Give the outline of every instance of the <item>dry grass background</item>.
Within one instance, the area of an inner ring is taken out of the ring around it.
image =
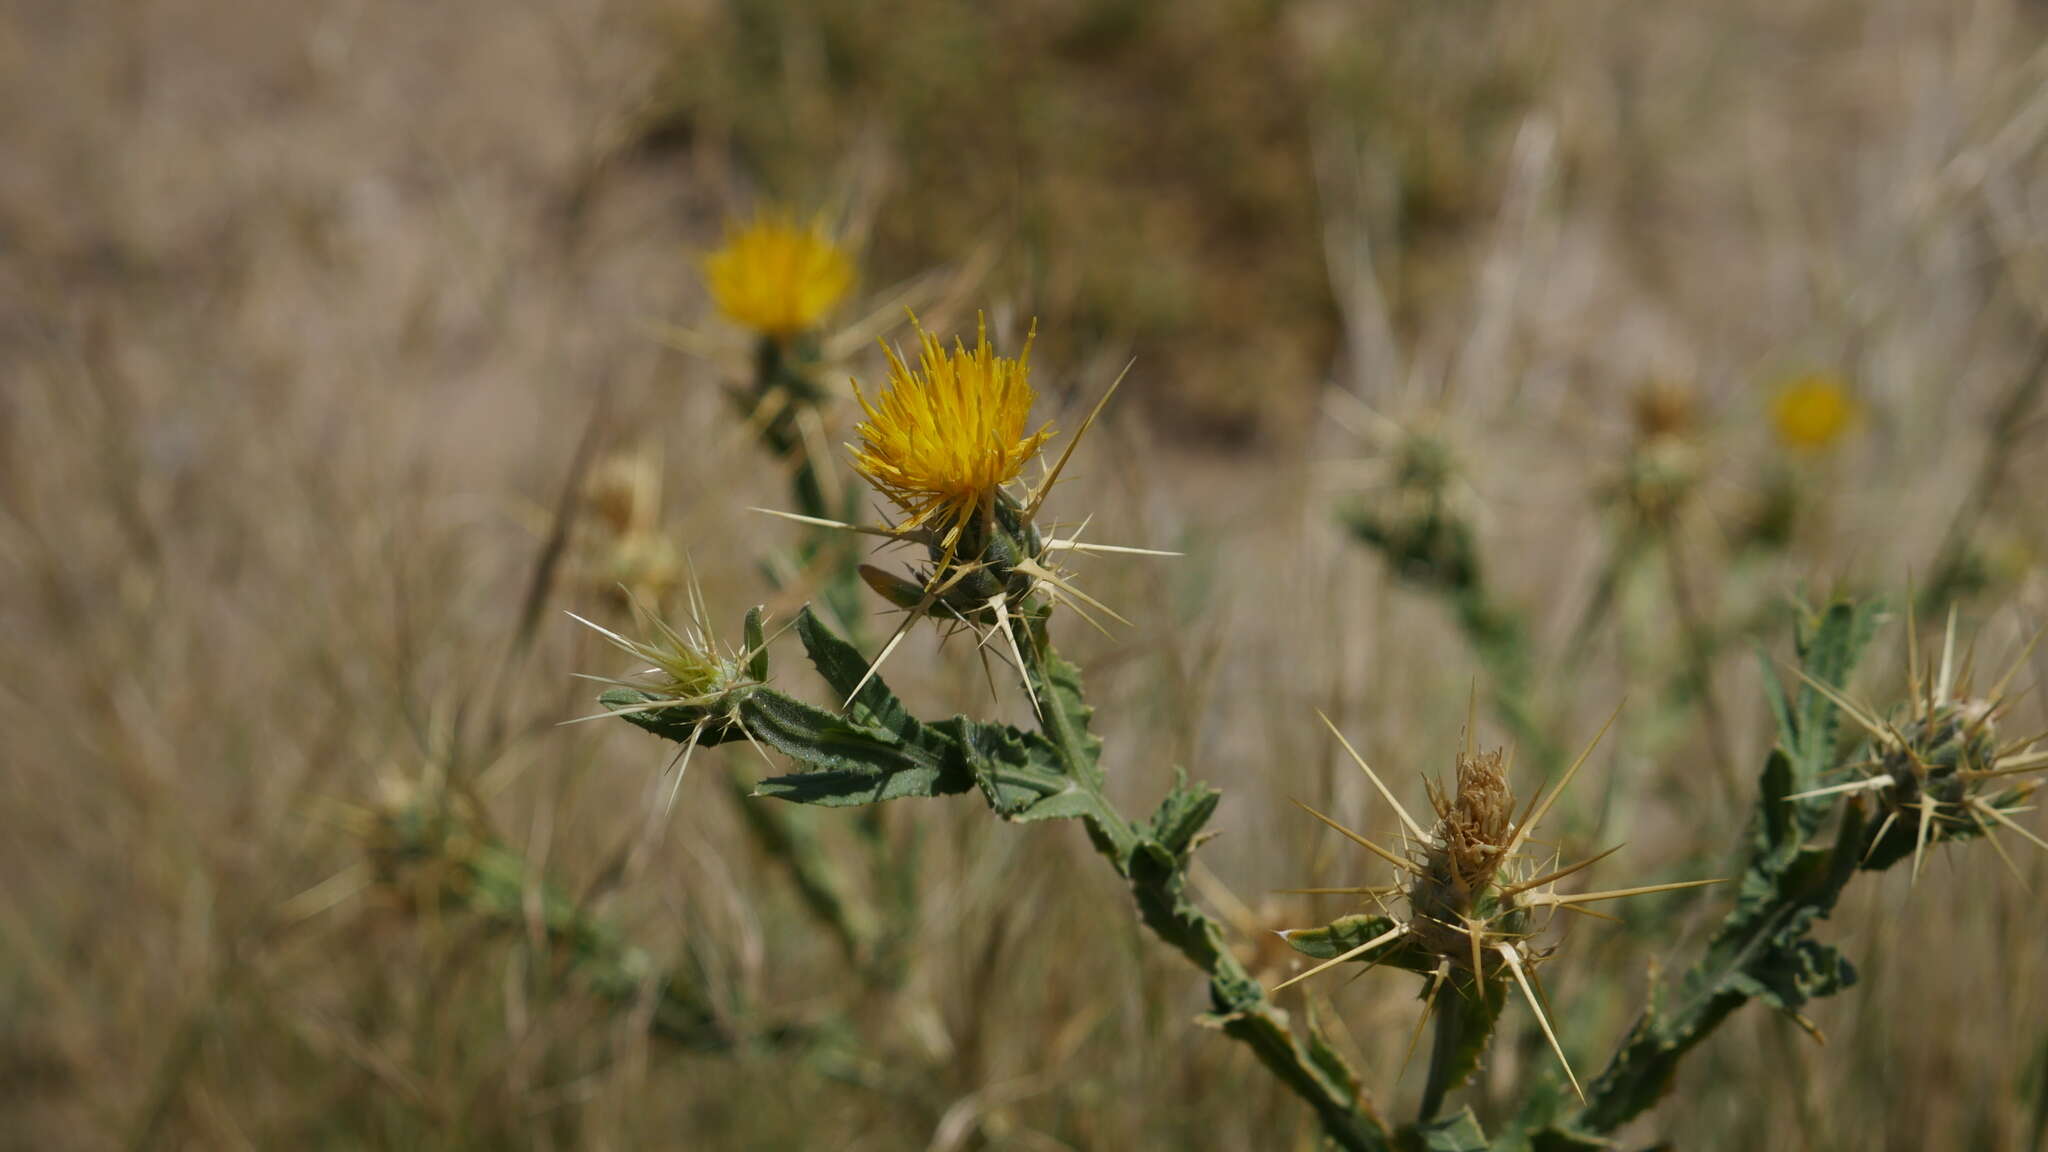
[[[1739,781],[1715,764],[1695,710],[1658,705],[1684,654],[1660,576],[1628,584],[1614,626],[1583,653],[1563,655],[1612,531],[1600,495],[1629,452],[1629,396],[1648,379],[1691,385],[1702,413],[1703,486],[1684,538],[1694,585],[1734,615],[1839,587],[1900,597],[1908,571],[1928,572],[1983,460],[1991,414],[2048,335],[2048,12],[2018,0],[1362,4],[1047,0],[987,10],[932,1],[241,4],[232,0],[7,0],[0,30],[0,594],[0,1147],[1311,1147],[1310,1119],[1221,1038],[1193,1029],[1200,983],[1145,940],[1071,828],[996,826],[968,801],[897,806],[884,830],[922,862],[913,945],[896,987],[861,986],[706,776],[759,769],[742,750],[700,757],[670,818],[649,820],[666,751],[624,725],[555,726],[592,706],[568,672],[619,670],[560,610],[607,611],[587,523],[573,535],[529,651],[517,647],[522,605],[583,440],[662,453],[667,533],[691,550],[726,621],[769,594],[754,561],[792,537],[743,508],[780,500],[781,476],[733,429],[717,366],[664,347],[657,324],[711,325],[691,257],[760,195],[838,206],[871,223],[867,285],[982,259],[981,302],[1007,324],[1038,314],[1045,413],[1067,425],[1133,353],[1131,387],[1054,502],[1102,539],[1184,548],[1183,561],[1090,563],[1090,587],[1136,621],[1113,637],[1075,635],[1129,807],[1156,797],[1176,763],[1227,789],[1207,868],[1265,924],[1340,912],[1263,894],[1364,870],[1285,803],[1291,794],[1385,825],[1312,717],[1325,707],[1410,797],[1449,762],[1477,664],[1433,599],[1400,586],[1331,517],[1361,443],[1330,420],[1350,393],[1402,419],[1438,409],[1469,473],[1500,594],[1532,618],[1544,700],[1565,743],[1582,741],[1625,692],[1633,702],[1578,798],[1573,840],[1630,843],[1607,875],[1717,871],[1741,835],[1736,799],[1770,739],[1752,650],[1734,644],[1713,671]],[[1826,929],[1864,966],[1860,987],[1813,1010],[1827,1047],[1753,1008],[1706,1046],[1637,1134],[1699,1148],[2039,1148],[2048,1092],[2041,902],[1976,848],[1953,852],[1909,894],[1902,874],[1860,886]],[[730,1057],[672,1052],[559,976],[536,941],[362,879],[351,816],[420,781],[456,780],[499,837],[657,957],[692,956],[721,996],[860,1038],[854,1068],[767,1043]],[[1649,966],[1685,964],[1719,898],[1687,894],[1610,925],[1576,925],[1550,976],[1567,1048],[1593,1068],[1642,1002]],[[1963,610],[1986,655],[2007,659],[2048,608],[2038,413],[1968,538],[1984,574]],[[1736,567],[1722,543],[1780,457],[1764,416],[1769,384],[1809,367],[1842,373],[1864,415],[1835,453],[1792,465],[1805,505],[1788,549]],[[1383,973],[1315,990],[1390,1112],[1411,1108],[1420,1069],[1397,1080],[1415,989]],[[919,641],[892,677],[924,712],[988,706],[972,662]],[[1516,1013],[1473,1099],[1495,1113],[1549,1067],[1529,1020]],[[1896,626],[1858,688],[1889,700],[1901,684]],[[2015,727],[2041,727],[2042,693],[2030,686]],[[828,845],[856,858],[846,824],[825,820]],[[807,683],[794,649],[778,654],[782,683]]]

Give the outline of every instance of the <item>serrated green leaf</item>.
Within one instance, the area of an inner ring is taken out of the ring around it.
[[[1052,648],[1041,619],[1025,630],[1027,639],[1035,648],[1034,655],[1026,659],[1039,703],[1043,725],[1049,738],[1060,747],[1062,757],[1090,791],[1100,791],[1106,782],[1099,766],[1101,742],[1090,730],[1094,710],[1086,703],[1080,670]]]
[[[1801,622],[1796,645],[1800,666],[1808,677],[1833,687],[1845,686],[1862,652],[1874,632],[1880,611],[1879,605],[1838,600],[1830,604],[1819,617]],[[1810,684],[1802,683],[1797,690],[1792,732],[1780,734],[1782,745],[1793,761],[1795,792],[1815,787],[1821,772],[1832,765],[1838,708]]]
[[[1059,759],[1044,738],[1006,725],[975,723],[960,715],[929,726],[959,749],[970,773],[993,811],[1006,819],[1018,819],[1048,798],[1075,791],[1073,783],[1064,776]],[[1031,818],[1049,818],[1042,814]]]
[[[1332,1083],[1343,1086],[1347,1093],[1355,1097],[1360,1089],[1358,1077],[1342,1054],[1329,1044],[1312,1009],[1306,1023],[1306,1054],[1314,1066]]]
[[[1807,936],[1832,910],[1846,881],[1853,875],[1864,840],[1863,808],[1827,797],[1787,799],[1815,787],[1835,762],[1836,706],[1805,682],[1788,691],[1775,675],[1766,676],[1780,737],[1758,779],[1757,814],[1748,858],[1732,908],[1710,940],[1705,955],[1685,975],[1671,1012],[1658,1012],[1654,999],[1603,1072],[1588,1085],[1587,1102],[1577,1116],[1537,1133],[1533,1147],[1564,1150],[1585,1147],[1648,1108],[1670,1088],[1680,1058],[1744,1003],[1753,999],[1790,1013],[1811,1000],[1838,992],[1855,981],[1854,967],[1837,950]],[[1845,685],[1875,626],[1877,608],[1838,600],[1817,616],[1800,620],[1796,643],[1802,673],[1821,684]],[[1809,844],[1837,808],[1843,815],[1831,847]]]
[[[845,712],[854,722],[881,728],[909,740],[918,725],[879,675],[869,676],[870,662],[807,607],[798,614],[796,627],[811,662],[839,699],[846,700]]]
[[[1176,855],[1186,852],[1214,812],[1221,799],[1220,791],[1203,784],[1188,786],[1184,771],[1176,769],[1175,783],[1153,813],[1146,829],[1150,837]]]

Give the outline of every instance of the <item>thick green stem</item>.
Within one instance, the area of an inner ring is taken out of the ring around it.
[[[1451,1072],[1461,1029],[1460,1018],[1464,1011],[1463,997],[1453,992],[1439,997],[1443,1002],[1435,1005],[1431,1055],[1425,1089],[1418,1115],[1419,1122],[1427,1122],[1435,1118],[1441,1110],[1444,1096],[1455,1086]]]

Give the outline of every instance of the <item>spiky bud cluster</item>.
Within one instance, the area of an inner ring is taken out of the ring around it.
[[[1514,842],[1513,796],[1502,751],[1498,749],[1459,757],[1454,790],[1447,795],[1434,781],[1428,785],[1430,802],[1438,818],[1428,841],[1417,846],[1410,857],[1418,867],[1405,890],[1411,933],[1423,947],[1462,969],[1477,965],[1481,976],[1489,969],[1486,937],[1519,940],[1528,936],[1528,910],[1516,903],[1516,892],[1507,886],[1516,878],[1503,873],[1525,871],[1506,868]]]
[[[1991,702],[1972,699],[1939,706],[1929,715],[1911,720],[1900,732],[1901,742],[1885,751],[1877,770],[1893,782],[1882,794],[1885,811],[1917,814],[1923,798],[1932,798],[1937,804],[1960,805],[1971,793],[1972,787],[1994,768],[1998,751]]]
[[[2035,775],[2048,770],[2048,754],[2036,749],[2037,737],[2001,747],[1996,724],[2011,703],[2005,692],[2033,648],[2031,642],[2005,675],[1980,697],[1972,691],[1969,657],[1958,667],[1955,657],[1955,617],[1951,612],[1938,671],[1930,661],[1923,671],[1915,648],[1908,653],[1909,697],[1902,722],[1886,721],[1879,710],[1850,699],[1838,688],[1807,678],[1810,684],[1871,736],[1871,757],[1851,766],[1858,778],[1793,795],[1793,801],[1847,792],[1858,797],[1874,794],[1882,815],[1867,834],[1862,867],[1879,871],[1911,855],[1916,880],[1929,843],[1985,835],[1996,849],[1995,826],[2001,826],[2047,849],[2048,844],[2013,820],[2010,814],[2036,786]],[[1918,630],[1908,619],[1909,641]]]
[[[1498,750],[1479,753],[1468,742],[1458,760],[1453,790],[1432,783],[1427,790],[1436,821],[1427,832],[1410,816],[1327,716],[1323,720],[1401,819],[1408,848],[1405,856],[1388,849],[1310,808],[1310,814],[1397,869],[1397,883],[1387,886],[1300,890],[1312,893],[1357,893],[1377,902],[1381,915],[1348,917],[1324,928],[1284,933],[1291,947],[1325,961],[1282,984],[1281,988],[1351,960],[1390,965],[1428,976],[1425,1019],[1434,1011],[1455,1031],[1457,999],[1477,1004],[1489,1030],[1509,987],[1520,989],[1570,1077],[1570,1068],[1543,1012],[1534,969],[1553,952],[1532,942],[1548,924],[1536,922],[1535,912],[1559,908],[1583,912],[1582,904],[1710,884],[1719,880],[1686,881],[1595,892],[1559,893],[1556,884],[1612,853],[1613,849],[1565,867],[1525,852],[1533,832],[1594,750],[1590,745],[1565,772],[1556,786],[1517,819],[1508,758]],[[1431,1073],[1436,1089],[1469,1073],[1477,1051],[1468,1047],[1464,1057]],[[1390,895],[1407,907],[1388,907]]]
[[[729,738],[748,737],[745,709],[768,680],[768,665],[762,608],[750,609],[744,624],[745,647],[735,651],[722,648],[709,626],[707,609],[693,579],[689,584],[690,621],[678,628],[634,602],[646,639],[629,638],[581,617],[576,618],[605,637],[611,644],[646,664],[634,677],[583,676],[612,688],[601,698],[608,711],[600,715],[623,716],[663,733],[688,732],[680,762],[686,769],[690,753],[699,743],[718,744]]]

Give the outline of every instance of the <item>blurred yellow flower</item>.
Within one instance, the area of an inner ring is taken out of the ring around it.
[[[735,323],[766,336],[784,338],[812,329],[846,295],[853,278],[852,264],[819,220],[802,227],[787,212],[763,211],[747,224],[729,227],[725,244],[704,261],[708,286],[720,311]]]
[[[1793,379],[1780,388],[1772,403],[1772,418],[1779,440],[1788,447],[1802,451],[1818,451],[1828,448],[1844,433],[1855,416],[1855,403],[1840,379],[1822,374],[1810,374]]]
[[[874,404],[854,385],[866,419],[856,427],[863,444],[852,450],[855,469],[895,503],[907,518],[899,527],[908,532],[934,524],[943,526],[943,539],[949,544],[975,511],[992,507],[997,490],[1014,479],[1051,434],[1050,424],[1026,434],[1034,393],[1029,382],[1029,352],[1036,325],[1016,359],[997,356],[988,342],[985,317],[979,327],[977,345],[970,349],[958,340],[950,354],[937,336],[917,327],[921,355],[914,369],[888,348],[889,383]]]

